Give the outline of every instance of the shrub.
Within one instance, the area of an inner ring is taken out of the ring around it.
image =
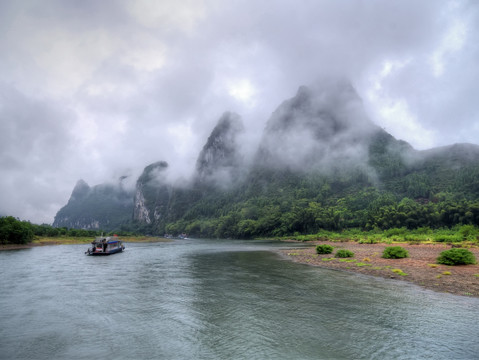
[[[323,245],[317,245],[316,248],[316,253],[319,254],[328,254],[332,253],[334,249],[332,246],[325,244]]]
[[[341,249],[337,251],[335,255],[336,258],[347,258],[354,257],[354,252],[351,251],[346,249]]]
[[[452,248],[452,249],[441,252],[439,257],[437,259],[437,263],[447,265],[461,265],[476,264],[476,260],[474,254],[470,251],[466,249],[460,248]]]
[[[446,243],[455,242],[461,242],[462,240],[462,239],[459,235],[455,234],[456,235],[444,234],[438,234],[434,236],[434,241],[437,242],[448,242]]]
[[[384,249],[382,257],[388,259],[394,259],[405,258],[409,256],[408,251],[405,249],[399,246],[394,246],[392,247],[387,247]]]

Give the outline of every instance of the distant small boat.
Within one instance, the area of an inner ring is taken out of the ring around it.
[[[91,243],[92,247],[87,250],[84,254],[91,255],[109,255],[121,252],[125,249],[125,247],[120,239],[115,235],[112,237],[98,237]]]

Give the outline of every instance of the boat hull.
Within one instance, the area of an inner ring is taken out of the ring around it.
[[[88,255],[93,256],[104,256],[111,255],[113,254],[122,252],[124,250],[121,248],[117,249],[114,249],[110,251],[104,252],[103,251],[99,252],[88,252]]]

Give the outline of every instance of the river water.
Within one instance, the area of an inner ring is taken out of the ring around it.
[[[68,245],[37,247],[30,249],[0,252],[0,359],[329,359],[479,359],[479,299],[436,293],[405,283],[296,264],[282,258],[270,250],[288,245],[259,241],[180,240],[168,243],[146,243],[128,244],[125,252],[107,257],[84,256],[87,245]]]

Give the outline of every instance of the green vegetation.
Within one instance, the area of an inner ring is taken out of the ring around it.
[[[382,257],[388,259],[396,259],[405,258],[409,256],[409,255],[407,250],[399,246],[394,246],[392,247],[387,247],[384,249]]]
[[[335,255],[336,258],[349,258],[354,257],[354,252],[351,251],[346,249],[341,249],[337,251]]]
[[[334,249],[332,246],[326,244],[324,245],[317,245],[316,248],[316,253],[319,254],[328,254],[332,253]]]
[[[32,241],[34,237],[34,235],[31,224],[27,222],[18,220],[13,217],[9,216],[0,218],[0,244],[26,244]]]
[[[134,235],[130,232],[120,231],[114,232],[114,231],[106,233],[101,230],[69,229],[64,227],[58,228],[45,224],[39,225],[33,224],[27,221],[22,221],[11,216],[9,216],[0,218],[0,244],[27,244],[32,242],[37,237],[61,238],[64,239],[69,237],[78,239],[83,238],[87,238],[91,240],[92,237],[99,236],[103,233],[108,236],[115,234],[122,236]]]
[[[479,244],[479,239],[477,235],[470,235],[466,237],[462,236],[463,228],[472,229],[471,233],[477,234],[479,231],[479,227],[468,225],[457,225],[451,228],[446,228],[434,229],[427,227],[422,227],[417,229],[395,228],[382,230],[377,228],[369,230],[359,229],[353,228],[340,231],[334,231],[322,230],[316,233],[308,235],[297,235],[278,237],[281,239],[291,239],[305,242],[306,241],[327,240],[335,242],[348,241],[354,241],[360,243],[378,243],[380,242],[389,244],[400,243],[430,243],[439,242],[449,244],[456,243],[465,245],[468,244]]]
[[[392,269],[392,273],[393,272],[401,276],[406,276],[409,275],[405,273],[400,269]]]
[[[192,237],[247,238],[293,236],[297,237],[329,231],[339,233],[359,229],[366,231],[385,231],[392,241],[423,241],[427,239],[439,242],[456,242],[476,240],[479,235],[478,229],[474,224],[479,224],[479,201],[462,199],[451,194],[443,193],[424,201],[407,198],[399,198],[393,193],[370,188],[361,190],[352,186],[346,193],[332,192],[331,185],[318,179],[311,178],[308,187],[301,187],[302,182],[296,179],[290,187],[285,187],[278,184],[268,184],[266,193],[253,196],[250,189],[241,188],[225,193],[219,192],[192,203],[183,215],[180,210],[157,228],[150,228],[150,232],[187,233]],[[438,230],[450,230],[458,227],[467,227],[461,232],[431,234]],[[362,241],[373,243],[379,240],[371,236]],[[410,235],[411,231],[417,233],[417,237]],[[265,184],[258,184],[258,187],[265,188]]]
[[[476,264],[476,260],[474,254],[470,251],[466,249],[458,248],[452,248],[452,249],[441,252],[439,257],[437,259],[437,263],[447,265],[461,265]]]

